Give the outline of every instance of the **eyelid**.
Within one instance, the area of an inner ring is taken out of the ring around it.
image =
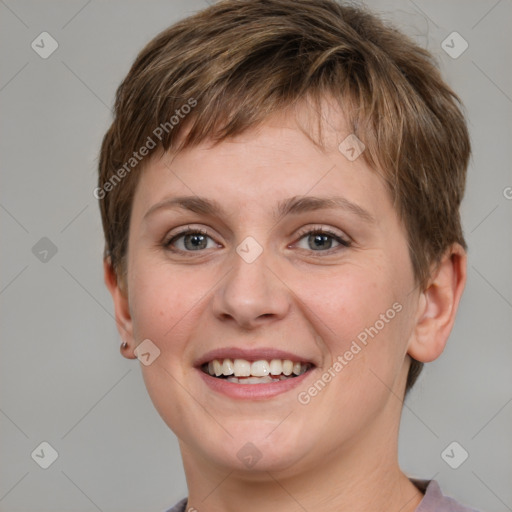
[[[354,241],[347,235],[343,232],[339,232],[328,226],[322,225],[314,225],[312,226],[307,226],[299,231],[297,235],[298,238],[297,241],[301,239],[308,234],[319,233],[326,234],[336,239],[338,239],[340,244],[349,247]],[[329,252],[327,251],[317,251],[320,252]]]
[[[289,245],[289,247],[294,245],[307,235],[316,234],[318,233],[327,235],[334,239],[339,243],[341,247],[350,247],[353,242],[351,238],[343,232],[339,232],[327,226],[321,225],[311,225],[300,229],[296,236],[296,241]],[[200,234],[209,238],[219,245],[213,236],[210,235],[208,231],[201,227],[196,227],[188,224],[186,228],[182,228],[178,231],[165,236],[162,242],[164,248],[178,252],[193,253],[197,251],[185,251],[172,247],[171,242],[189,234]],[[335,247],[324,251],[309,251],[319,255],[323,253],[330,253],[336,251],[340,247]],[[204,250],[196,252],[200,253],[205,251]]]
[[[187,227],[181,228],[176,232],[173,232],[169,234],[166,234],[162,241],[162,245],[166,248],[169,248],[172,241],[177,239],[188,234],[197,233],[208,237],[213,240],[217,245],[218,243],[212,235],[208,231],[201,227],[196,227],[192,225],[187,225]],[[184,251],[187,252],[194,252],[192,251]],[[175,250],[180,251],[179,248]]]

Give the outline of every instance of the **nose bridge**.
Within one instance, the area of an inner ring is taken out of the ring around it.
[[[271,266],[273,260],[271,250],[263,247],[254,237],[246,237],[231,254],[227,263],[231,268],[216,293],[214,303],[215,314],[219,318],[230,318],[240,325],[246,328],[254,327],[264,319],[279,318],[285,315],[289,305],[289,300],[283,286],[266,265]]]

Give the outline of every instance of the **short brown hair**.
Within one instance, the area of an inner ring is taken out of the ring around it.
[[[124,281],[128,234],[132,202],[142,165],[133,172],[126,164],[150,137],[160,150],[173,150],[186,147],[208,140],[221,141],[257,125],[273,114],[305,98],[318,107],[326,97],[332,97],[344,108],[351,106],[348,118],[352,131],[367,146],[363,155],[369,165],[385,175],[398,214],[407,232],[410,254],[418,286],[425,287],[435,264],[454,242],[466,247],[462,231],[459,210],[464,191],[466,171],[470,154],[470,141],[459,99],[443,80],[430,54],[399,32],[362,8],[339,4],[333,0],[225,0],[181,21],[159,34],[141,51],[116,94],[114,121],[103,139],[99,163],[98,195],[106,242],[104,257],[108,258],[119,280]],[[169,121],[192,99],[196,106],[184,121],[175,125]],[[423,365],[413,359],[408,375],[406,391],[412,386]],[[164,127],[158,137],[153,136],[157,127]]]

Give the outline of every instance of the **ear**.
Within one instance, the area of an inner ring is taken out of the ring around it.
[[[109,258],[105,258],[103,263],[104,267],[104,281],[113,298],[116,324],[120,335],[124,342],[129,345],[125,349],[121,348],[121,352],[124,357],[131,359],[137,358],[133,352],[135,347],[131,315],[129,309],[128,294],[126,290],[126,286],[122,286],[112,266]]]
[[[453,326],[460,299],[466,282],[466,276],[467,258],[465,250],[458,244],[453,244],[446,252],[439,264],[434,270],[426,289],[419,295],[416,324],[409,343],[408,354],[415,359],[421,362],[429,362],[435,360],[443,351]]]

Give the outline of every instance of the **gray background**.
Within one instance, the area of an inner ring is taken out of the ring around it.
[[[2,233],[0,295],[2,326],[0,369],[0,511],[160,511],[187,494],[176,438],[156,413],[144,388],[138,361],[121,358],[111,299],[102,281],[102,235],[98,205],[92,194],[95,185],[97,158],[101,137],[110,123],[114,92],[141,47],[167,25],[205,6],[204,0],[128,1],[44,1],[0,0],[0,45],[1,171],[0,220]],[[446,493],[486,511],[512,510],[512,440],[511,314],[512,310],[512,231],[510,227],[512,200],[511,149],[512,145],[511,1],[369,0],[366,5],[380,12],[435,53],[445,76],[466,104],[474,150],[463,209],[464,228],[470,248],[468,282],[455,329],[442,359],[428,365],[404,407],[399,460],[408,475],[439,480]],[[456,470],[448,466],[439,454],[454,440],[468,451],[470,457]],[[42,59],[30,45],[43,30],[58,40],[59,48],[47,59]],[[469,43],[469,48],[455,60],[442,49],[441,42],[455,30]],[[45,471],[30,456],[43,440],[58,451],[58,459]],[[41,262],[31,249],[44,236],[57,247],[57,253]]]

